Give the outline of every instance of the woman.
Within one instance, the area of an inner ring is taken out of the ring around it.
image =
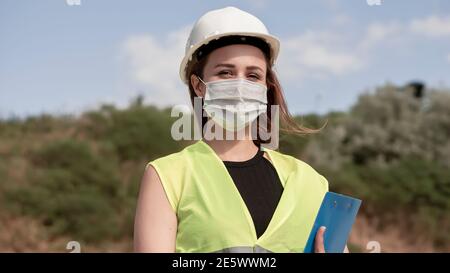
[[[144,252],[302,252],[324,195],[328,190],[328,181],[304,162],[264,147],[265,140],[259,136],[255,137],[250,130],[245,130],[244,137],[239,139],[202,139],[179,152],[154,160],[148,164],[142,180],[136,215],[134,240],[135,251]],[[271,106],[278,105],[281,119],[287,129],[299,133],[308,133],[312,131],[295,124],[290,116],[277,78],[272,68],[279,51],[279,40],[268,33],[262,22],[254,16],[233,7],[209,11],[197,21],[187,42],[186,53],[180,68],[181,79],[189,86],[191,101],[201,97],[206,118],[202,119],[202,126],[211,121],[216,125],[234,133],[247,128],[258,120],[255,110],[269,113]],[[323,235],[325,231],[324,226],[316,233],[315,252],[324,252]],[[239,122],[230,127],[225,115],[216,110],[223,110],[237,114]],[[271,119],[266,128],[274,128]],[[231,108],[224,108],[224,102],[230,104]],[[245,114],[249,119],[241,119]]]

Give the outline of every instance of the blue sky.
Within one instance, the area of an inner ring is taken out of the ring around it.
[[[0,5],[0,117],[33,115],[43,113],[75,113],[94,108],[103,102],[113,103],[121,107],[126,106],[135,95],[144,94],[146,102],[161,106],[184,103],[189,104],[187,88],[178,78],[178,67],[189,31],[196,19],[208,10],[234,5],[259,17],[273,34],[281,39],[281,52],[276,68],[279,74],[291,113],[325,113],[332,110],[347,110],[356,100],[359,95],[387,82],[402,85],[412,80],[422,80],[431,87],[450,86],[450,1],[442,0],[421,1],[395,0],[383,0],[380,5],[369,6],[366,0],[275,1],[267,0],[209,1],[80,0],[81,5],[70,6],[65,0],[1,0]]]

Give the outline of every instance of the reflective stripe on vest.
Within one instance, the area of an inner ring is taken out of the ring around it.
[[[264,149],[277,172],[284,189],[281,197],[273,215],[264,233],[258,239],[251,216],[237,188],[222,161],[207,143],[201,140],[178,152],[162,157],[150,162],[158,174],[170,204],[177,216],[178,222],[176,242],[176,252],[303,252],[307,240],[323,198],[328,189],[328,181],[307,164],[293,157],[265,148]]]
[[[256,245],[253,247],[249,246],[233,247],[223,249],[215,251],[213,252],[216,253],[273,253],[273,252],[267,249],[261,247],[257,245]]]

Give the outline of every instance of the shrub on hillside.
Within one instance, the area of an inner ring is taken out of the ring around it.
[[[117,215],[120,211],[123,200],[121,193],[121,184],[118,177],[118,168],[117,161],[110,157],[106,159],[93,151],[88,143],[71,139],[67,139],[45,145],[32,155],[32,161],[36,167],[29,173],[30,185],[25,187],[16,187],[10,190],[7,194],[10,204],[17,212],[36,216],[41,219],[43,224],[48,227],[51,234],[61,234],[68,235],[76,240],[97,241],[114,238],[120,235],[122,231]]]

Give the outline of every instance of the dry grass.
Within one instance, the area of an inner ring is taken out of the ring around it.
[[[392,252],[397,253],[402,252],[433,252],[450,251],[450,249],[436,249],[428,238],[416,232],[411,233],[407,226],[402,226],[398,223],[387,224],[383,222],[383,227],[380,231],[380,222],[376,219],[370,219],[360,214],[357,219],[350,235],[349,242],[360,247],[362,252],[370,252],[370,250],[365,248],[370,241],[375,241],[379,242],[381,248],[381,252]]]
[[[45,228],[38,220],[27,217],[18,217],[4,216],[0,216],[0,226],[2,226],[2,231],[0,234],[0,252],[14,252],[18,253],[33,252],[71,252],[71,250],[66,249],[67,243],[71,241],[77,241],[73,238],[65,237],[59,237],[53,238],[49,237]],[[84,244],[80,241],[81,247],[81,252],[132,252],[132,242],[131,237],[114,242],[108,242],[96,245]]]

